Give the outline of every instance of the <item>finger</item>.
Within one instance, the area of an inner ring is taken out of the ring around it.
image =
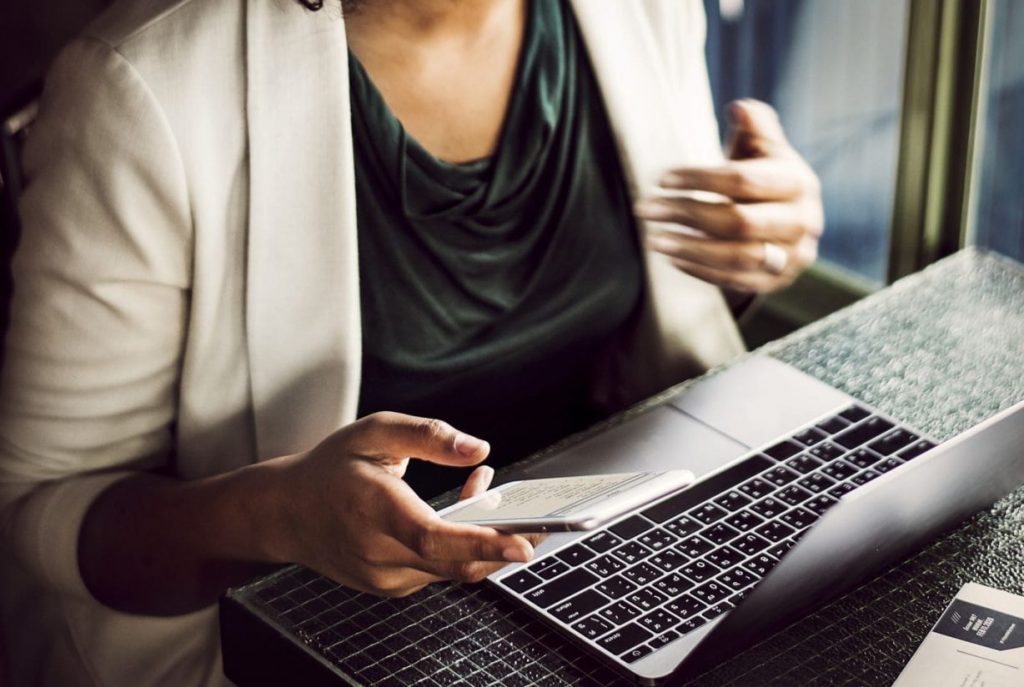
[[[427,584],[444,579],[465,582],[476,582],[507,565],[506,561],[497,562],[430,560],[422,557],[396,540],[389,539],[380,543],[381,555],[381,562],[368,561],[371,568],[366,576],[378,590],[404,589],[413,586]]]
[[[409,456],[443,465],[466,466],[478,463],[485,459],[490,449],[488,442],[458,431],[448,424],[440,420],[389,412],[379,412],[362,418],[351,426],[353,435],[353,449],[359,454],[375,458],[380,456],[397,457]]]
[[[789,285],[792,281],[792,276],[786,275],[775,275],[762,271],[755,271],[739,272],[712,267],[680,258],[670,258],[671,263],[681,270],[697,278],[715,285],[743,293],[765,293],[777,290]]]
[[[658,183],[665,189],[698,190],[713,192],[738,201],[759,201],[788,200],[815,193],[818,181],[802,162],[787,158],[764,157],[750,160],[733,160],[716,166],[679,168],[666,173]]]
[[[729,124],[726,152],[730,159],[741,159],[774,155],[787,153],[791,149],[776,111],[769,104],[753,99],[744,99],[731,102],[727,109]]]
[[[533,548],[527,539],[517,535],[503,534],[491,528],[450,522],[443,519],[428,505],[418,498],[409,486],[400,480],[395,480],[398,486],[388,492],[391,502],[385,505],[388,516],[387,529],[388,533],[423,559],[437,561],[487,561],[526,562],[532,558]]]
[[[706,202],[690,198],[658,198],[644,200],[637,204],[635,211],[638,217],[650,220],[675,223],[697,229],[715,238],[738,241],[769,241],[783,243],[795,243],[808,233],[820,233],[820,226],[814,226],[814,219],[819,216],[799,203],[755,203],[747,204]]]
[[[488,466],[480,466],[472,472],[461,490],[459,499],[460,501],[483,493],[487,490],[494,476],[494,470]]]
[[[754,271],[762,268],[764,263],[764,243],[760,241],[722,241],[715,239],[682,236],[668,232],[663,232],[649,235],[647,243],[652,249],[673,258],[677,258],[725,271],[740,272]]]

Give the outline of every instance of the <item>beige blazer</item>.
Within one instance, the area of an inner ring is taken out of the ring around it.
[[[109,610],[92,599],[80,578],[76,553],[80,522],[97,493],[116,480],[140,470],[164,468],[183,479],[197,479],[269,457],[306,449],[356,416],[361,347],[353,158],[344,24],[336,8],[310,14],[292,0],[124,0],[64,51],[53,67],[24,162],[29,180],[23,202],[24,238],[15,263],[16,290],[0,398],[0,605],[15,685],[222,685],[214,608],[171,620],[131,616]],[[573,6],[598,77],[634,197],[673,165],[713,162],[721,157],[704,60],[704,19],[700,0],[577,0]],[[644,313],[630,343],[613,352],[596,388],[610,406],[631,402],[733,356],[743,348],[720,292],[649,255]]]

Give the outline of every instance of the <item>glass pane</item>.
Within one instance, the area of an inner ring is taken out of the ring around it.
[[[827,228],[820,251],[824,261],[878,284],[885,281],[897,160],[908,0],[704,0],[708,17],[707,54],[713,92],[720,116],[727,101],[742,97],[755,97],[775,105],[792,143],[805,157],[822,179]]]
[[[1024,191],[1021,186],[1024,175],[1024,4],[1018,0],[996,0],[989,5],[991,11],[986,84],[980,100],[983,114],[979,133],[980,155],[978,184],[975,199],[975,243],[1024,261]]]

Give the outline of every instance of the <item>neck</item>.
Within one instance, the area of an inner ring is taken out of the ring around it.
[[[346,16],[346,29],[350,41],[358,42],[365,38],[388,36],[391,40],[412,41],[421,45],[437,40],[450,40],[454,38],[468,40],[485,35],[507,23],[517,10],[521,0],[367,0],[359,4],[357,10]]]

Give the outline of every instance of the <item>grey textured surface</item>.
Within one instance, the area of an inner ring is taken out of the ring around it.
[[[1024,267],[996,256],[969,249],[757,352],[785,361],[940,439],[948,438],[1024,397]],[[941,611],[963,583],[973,581],[1024,594],[1024,489],[1019,490],[908,560],[711,671],[689,681],[689,685],[890,685]],[[528,614],[505,603],[484,586],[473,589],[436,585],[407,600],[373,602],[385,625],[428,595],[443,596],[453,622],[447,624],[446,649],[455,661],[471,667],[469,684],[610,684],[615,677],[555,639]],[[317,653],[327,648],[311,629],[323,626],[289,609],[312,596],[339,604],[361,600],[302,569],[292,568],[233,593],[259,622],[271,621],[289,636]],[[413,684],[416,680],[390,677],[383,684]],[[678,391],[679,387],[643,405],[647,407]],[[399,675],[424,677],[411,667]],[[523,668],[517,676],[510,668]]]

